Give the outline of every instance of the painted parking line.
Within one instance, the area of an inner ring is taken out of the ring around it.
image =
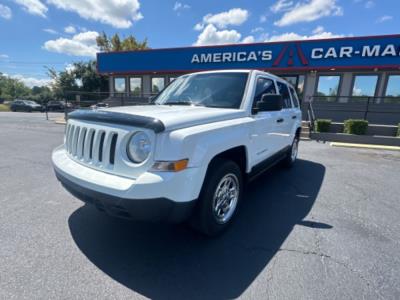
[[[332,142],[331,141],[330,146],[335,147],[342,147],[355,148],[374,149],[379,150],[383,150],[400,151],[400,147],[398,146],[390,146],[382,145],[362,144],[346,143],[336,142]]]

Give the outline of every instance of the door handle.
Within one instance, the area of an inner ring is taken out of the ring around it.
[[[292,119],[296,119],[298,117],[294,115],[293,117],[292,115]]]
[[[280,118],[276,120],[277,123],[281,123],[285,121],[284,120],[283,118]]]

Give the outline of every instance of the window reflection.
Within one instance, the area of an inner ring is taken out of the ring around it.
[[[141,95],[142,85],[142,78],[138,77],[131,77],[130,80],[130,91],[133,96],[139,96]]]
[[[375,96],[376,88],[378,80],[378,76],[376,75],[356,75],[355,78],[352,91],[352,96],[358,96],[371,97]]]
[[[123,77],[117,77],[115,78],[114,79],[114,87],[116,92],[120,93],[124,93],[126,90],[125,78]]]
[[[163,90],[164,86],[164,78],[162,77],[153,77],[151,81],[151,85],[152,87],[151,89],[153,94],[157,94],[158,93],[162,90]]]
[[[400,75],[390,75],[388,79],[388,81],[385,96],[390,97],[400,97]]]
[[[338,95],[338,91],[340,82],[340,76],[337,75],[333,76],[328,76],[324,75],[318,77],[317,95],[319,99],[322,99],[328,101],[336,101],[336,96]]]

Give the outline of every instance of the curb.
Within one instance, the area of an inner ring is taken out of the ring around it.
[[[400,147],[398,146],[390,146],[382,145],[362,144],[345,143],[337,142],[332,142],[331,141],[330,146],[335,147],[342,147],[353,148],[368,149],[383,150],[400,151]]]
[[[55,120],[55,124],[66,125],[66,121],[63,119],[57,119],[59,120]]]

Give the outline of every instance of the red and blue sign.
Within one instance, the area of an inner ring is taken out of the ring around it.
[[[386,36],[360,37],[312,40],[246,44],[160,49],[154,49],[138,51],[98,53],[97,58],[98,69],[99,73],[106,74],[173,73],[225,69],[256,69],[272,71],[344,69],[400,69],[400,35],[388,35]]]

